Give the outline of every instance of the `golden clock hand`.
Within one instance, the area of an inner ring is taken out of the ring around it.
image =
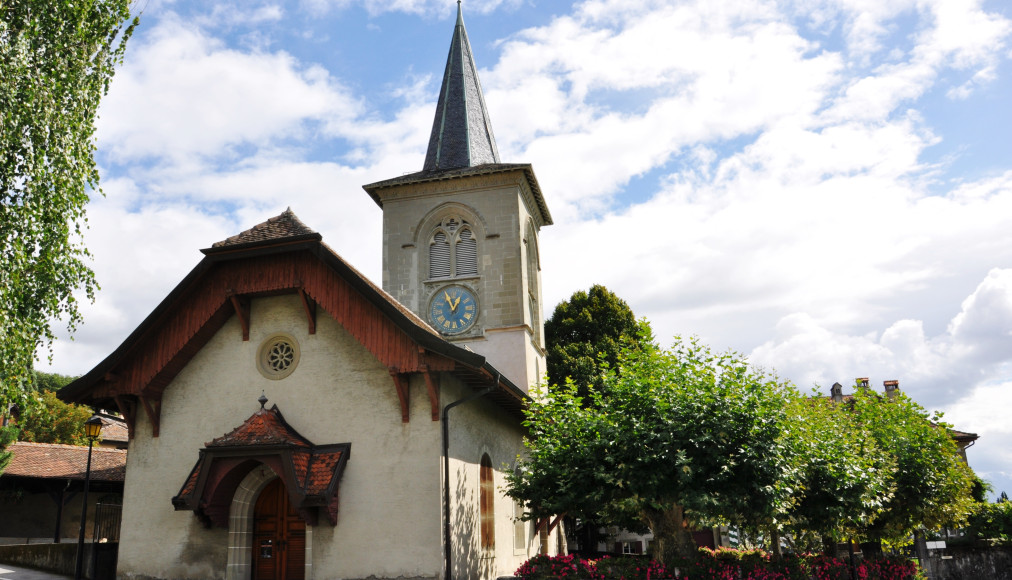
[[[452,306],[452,311],[456,312],[456,310],[459,305],[462,296],[458,296]]]
[[[444,296],[447,303],[451,308],[451,311],[453,308],[453,302],[451,298],[445,290],[444,291]]]

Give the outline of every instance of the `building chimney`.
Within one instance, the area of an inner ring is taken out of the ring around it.
[[[885,391],[889,399],[893,399],[899,390],[899,380],[889,380],[884,382]]]
[[[834,402],[839,403],[843,401],[842,386],[838,381],[832,385],[831,390],[831,398]]]
[[[866,377],[862,378],[855,378],[855,382],[858,388],[867,389],[869,386],[869,378]]]

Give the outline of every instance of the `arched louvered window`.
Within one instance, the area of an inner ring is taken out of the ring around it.
[[[430,251],[429,278],[435,278],[450,277],[450,245],[447,235],[442,231],[438,231],[433,237],[430,246]]]
[[[456,276],[477,275],[477,243],[471,230],[469,229],[462,229],[459,234],[456,246]]]
[[[481,549],[490,551],[495,549],[494,524],[495,492],[493,470],[491,460],[487,453],[481,457],[480,470],[479,507],[480,537]]]
[[[478,276],[478,249],[477,238],[471,225],[458,217],[449,217],[442,220],[434,229],[429,246],[429,279],[474,276]]]
[[[541,346],[543,328],[540,316],[540,287],[539,283],[540,261],[538,251],[537,236],[534,229],[529,224],[526,242],[527,256],[527,274],[529,305],[529,314],[535,343]]]

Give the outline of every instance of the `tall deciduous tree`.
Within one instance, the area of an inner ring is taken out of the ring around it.
[[[92,410],[86,406],[66,403],[57,398],[56,391],[70,383],[75,377],[37,372],[36,383],[40,390],[33,395],[35,402],[23,412],[18,420],[19,440],[28,442],[79,445],[87,445],[84,423],[92,416]]]
[[[547,373],[549,385],[564,386],[568,377],[577,387],[580,395],[586,397],[592,388],[600,389],[603,382],[603,363],[614,367],[621,349],[636,346],[641,335],[640,326],[628,304],[602,285],[593,285],[588,292],[576,291],[569,300],[557,304],[552,316],[545,323],[545,333],[547,348]]]
[[[91,191],[98,191],[99,176],[93,156],[95,121],[100,100],[107,90],[116,65],[122,60],[127,40],[138,21],[130,16],[129,0],[11,0],[0,3],[0,157],[0,390],[0,403],[16,402],[25,406],[37,350],[54,339],[50,321],[63,318],[72,331],[81,320],[75,290],[91,299],[97,284],[87,263],[88,253],[82,242],[82,230],[86,225],[85,207]]]
[[[816,550],[821,543],[834,552],[837,544],[845,539],[855,537],[875,520],[894,491],[893,476],[897,462],[892,454],[881,448],[871,433],[862,427],[847,406],[816,394],[812,397],[796,397],[788,406],[789,430],[785,432],[792,452],[788,455],[793,464],[792,498],[784,518],[784,531],[790,532],[796,547],[807,550]]]
[[[605,373],[600,392],[592,392],[589,404],[579,396],[574,383],[532,403],[526,423],[530,429],[529,455],[509,477],[508,494],[528,506],[527,518],[536,519],[562,513],[625,525],[638,521],[646,524],[655,535],[654,556],[663,561],[695,551],[684,522],[705,523],[721,520],[753,526],[772,521],[789,494],[786,488],[785,408],[792,391],[787,385],[749,366],[743,357],[733,352],[717,353],[695,340],[679,340],[668,350],[656,347],[647,339],[641,348],[623,350],[616,367]]]
[[[935,529],[947,525],[957,525],[964,521],[972,505],[973,472],[962,460],[950,434],[951,426],[941,421],[941,414],[930,415],[902,392],[892,397],[884,397],[859,387],[854,394],[852,412],[858,424],[869,432],[880,448],[895,457],[896,468],[892,473],[893,496],[884,504],[882,511],[866,531],[869,538],[901,543],[920,528]]]

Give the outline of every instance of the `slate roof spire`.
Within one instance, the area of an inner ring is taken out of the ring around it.
[[[458,0],[457,19],[438,100],[437,107],[423,170],[432,171],[461,168],[500,162],[488,113],[486,108],[471,49],[463,22],[461,7]]]

